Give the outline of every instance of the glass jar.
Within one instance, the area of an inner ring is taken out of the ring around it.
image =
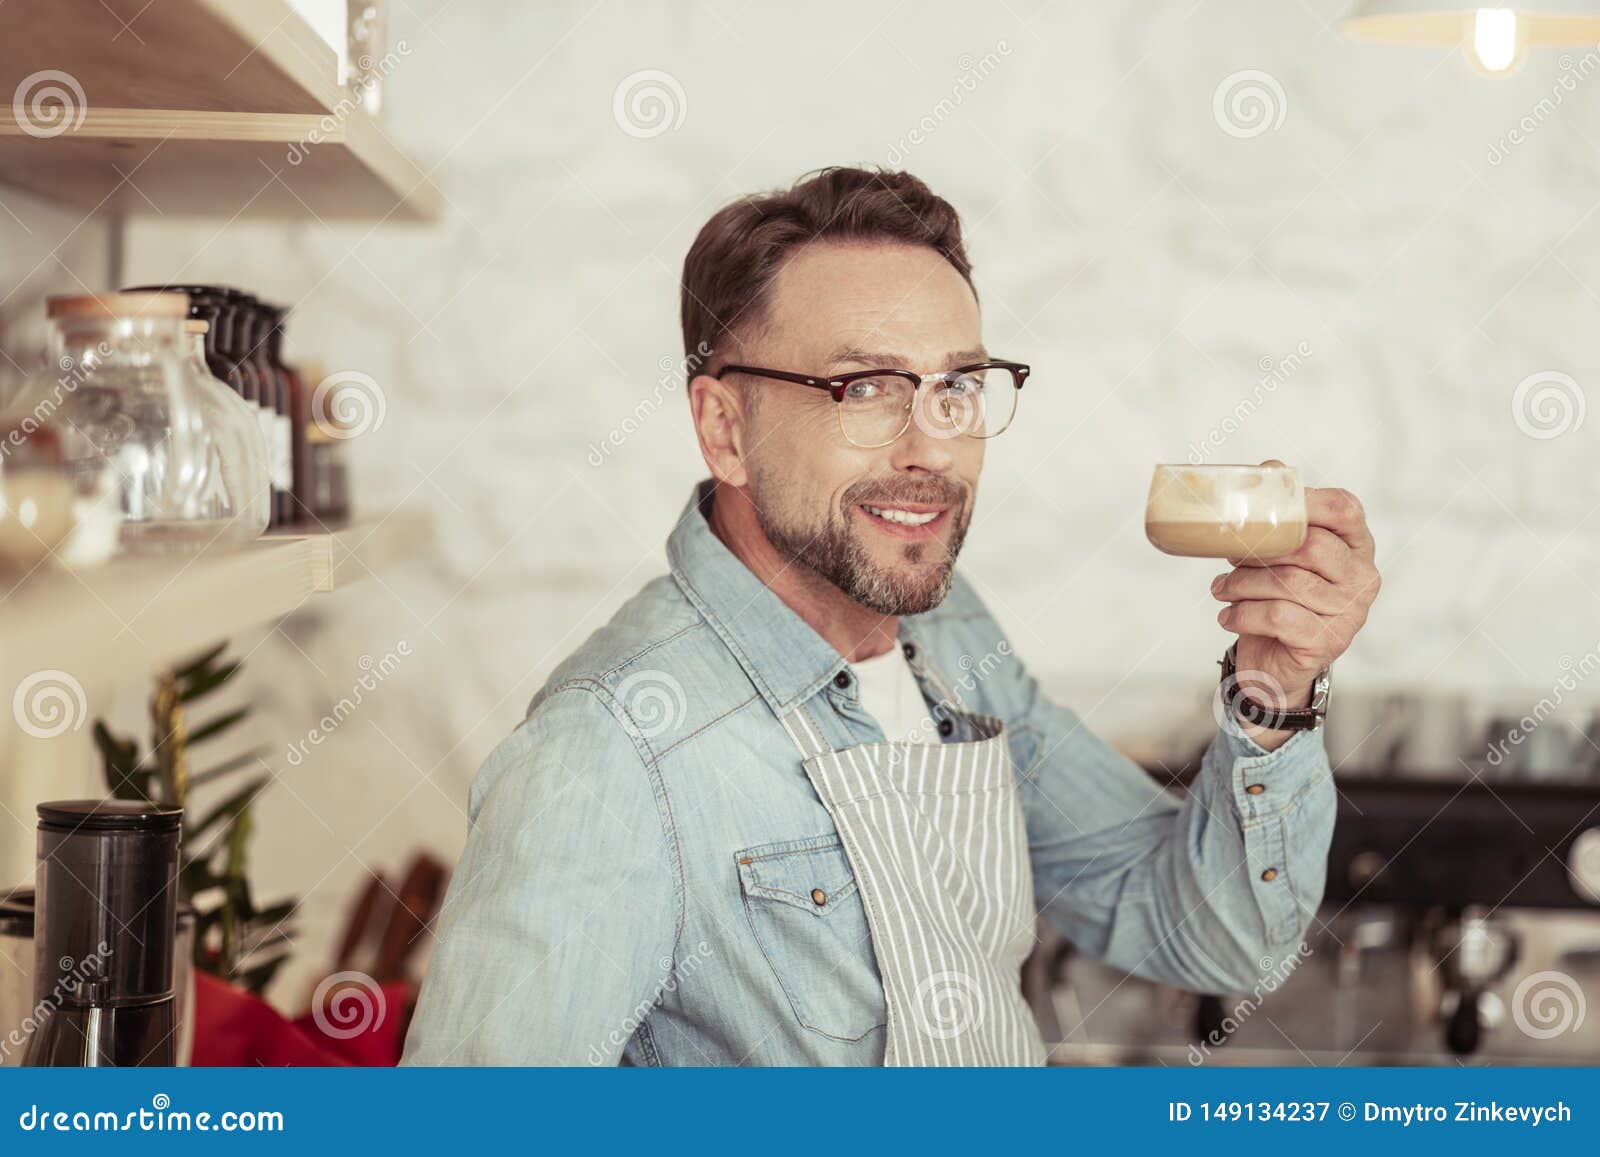
[[[269,502],[269,526],[276,524],[286,499],[282,478],[287,474],[279,468],[276,456],[280,438],[274,383],[263,375],[256,352],[252,316],[256,303],[253,297],[227,285],[151,284],[123,288],[122,293],[178,293],[188,298],[190,320],[204,320],[209,326],[205,339],[203,360],[210,376],[224,382],[245,404],[260,428],[272,496]]]
[[[207,518],[228,519],[237,511],[238,521],[255,529],[248,537],[255,538],[267,525],[271,502],[268,456],[254,408],[215,376],[207,362],[206,337],[210,327],[206,321],[191,318],[184,323],[191,375],[208,399],[208,422],[215,434],[210,444],[209,487],[201,503]]]
[[[59,555],[72,565],[100,560],[119,548],[131,551],[192,550],[211,545],[243,544],[256,538],[265,526],[253,471],[239,460],[235,409],[193,362],[184,328],[189,301],[181,294],[129,293],[50,298],[47,313],[53,323],[50,370],[33,376],[0,416],[0,436],[7,452],[0,464],[0,509],[16,513],[29,503],[40,509],[67,494],[70,517],[61,537],[72,536]]]

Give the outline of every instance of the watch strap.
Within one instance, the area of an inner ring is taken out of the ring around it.
[[[1331,685],[1330,668],[1324,668],[1314,679],[1311,702],[1307,707],[1291,709],[1272,708],[1250,697],[1238,678],[1235,662],[1236,643],[1228,647],[1222,660],[1221,692],[1225,708],[1233,718],[1253,726],[1271,730],[1300,731],[1318,729],[1325,719],[1329,689]]]

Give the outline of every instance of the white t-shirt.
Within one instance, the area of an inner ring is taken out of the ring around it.
[[[925,701],[900,646],[896,645],[881,655],[850,664],[858,679],[858,688],[863,708],[877,720],[888,741],[908,740],[925,743],[936,743],[940,740]]]

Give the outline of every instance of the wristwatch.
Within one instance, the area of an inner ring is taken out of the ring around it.
[[[1320,670],[1313,683],[1311,701],[1308,707],[1278,710],[1264,705],[1252,699],[1238,680],[1235,664],[1236,643],[1226,650],[1222,661],[1221,688],[1225,707],[1234,718],[1251,725],[1271,730],[1297,731],[1318,729],[1323,725],[1331,695],[1331,667]]]

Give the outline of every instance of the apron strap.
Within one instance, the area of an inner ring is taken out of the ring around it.
[[[780,717],[780,721],[800,752],[802,761],[832,752],[833,748],[823,736],[820,728],[805,703],[801,702],[786,714]]]

